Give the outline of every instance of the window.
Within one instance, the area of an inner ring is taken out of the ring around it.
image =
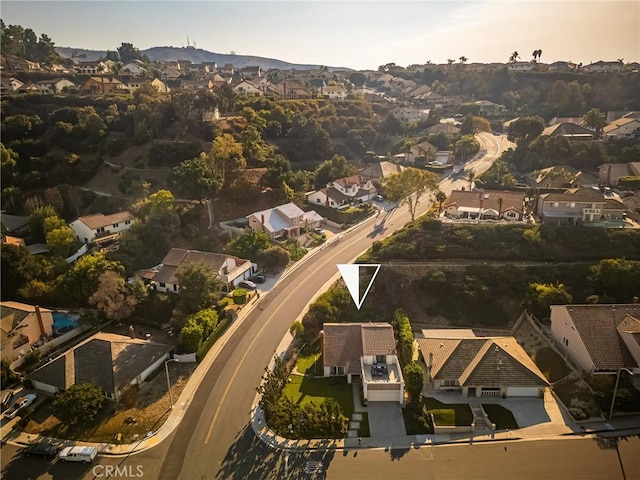
[[[116,223],[111,226],[114,228],[118,228],[119,224],[120,223]]]
[[[160,287],[165,288],[165,286],[166,286],[164,282],[160,282]]]
[[[572,202],[569,204],[570,208],[575,208],[576,205],[575,202]]]
[[[455,387],[457,383],[457,381],[455,380],[444,380],[443,383],[443,387]]]
[[[131,221],[130,220],[126,220],[125,223],[125,225],[130,225]]]
[[[559,203],[558,202],[554,202],[553,205],[554,208],[558,208],[559,207]]]
[[[386,355],[376,355],[375,359],[375,363],[386,363]]]
[[[568,347],[569,341],[569,339],[565,337],[563,337],[562,343],[567,347]]]

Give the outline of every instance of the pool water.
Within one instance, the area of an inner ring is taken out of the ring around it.
[[[63,313],[53,313],[53,330],[55,335],[60,335],[68,332],[76,328],[78,324],[80,316],[79,315]]]

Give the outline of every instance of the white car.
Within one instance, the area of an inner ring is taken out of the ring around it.
[[[97,455],[97,450],[95,447],[85,446],[77,446],[73,447],[68,447],[64,448],[59,452],[58,456],[61,461],[72,461],[79,462],[90,463],[94,460]]]
[[[15,417],[19,411],[25,408],[33,403],[38,396],[35,394],[28,394],[24,396],[17,399],[16,401],[8,410],[4,412],[4,416],[9,419],[11,419]]]

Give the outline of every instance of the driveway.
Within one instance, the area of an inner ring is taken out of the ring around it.
[[[367,408],[369,421],[370,433],[371,437],[405,436],[406,432],[402,413],[401,404],[398,402],[369,402]]]

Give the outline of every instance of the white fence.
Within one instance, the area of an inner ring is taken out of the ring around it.
[[[196,358],[196,353],[192,353],[188,354],[184,354],[178,355],[174,354],[173,357],[179,363],[194,363],[197,361]]]
[[[71,263],[75,262],[78,258],[85,254],[88,250],[88,248],[86,244],[84,244],[76,253],[65,259],[66,264],[67,263]]]

